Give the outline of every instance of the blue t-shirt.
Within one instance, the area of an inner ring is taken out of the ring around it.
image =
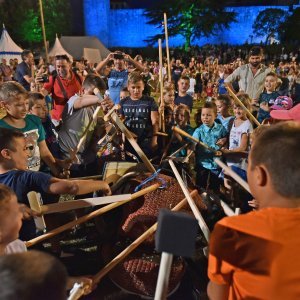
[[[27,196],[30,191],[35,191],[40,193],[43,195],[48,192],[48,190],[52,176],[41,172],[29,171],[16,170],[12,170],[0,175],[0,183],[1,183],[9,187],[16,193],[19,204],[20,202],[29,206],[29,202]],[[33,219],[29,220],[24,220],[20,233],[20,239],[24,240],[28,240],[36,236],[36,230],[35,225]],[[47,199],[43,196],[43,203],[47,205]]]
[[[120,93],[124,87],[125,88],[127,86],[128,76],[128,70],[126,70],[118,71],[113,69],[110,73],[108,77],[109,97],[113,100],[114,104],[118,104],[120,101]]]
[[[227,94],[228,93],[224,83],[225,79],[224,78],[220,78],[218,81],[219,86],[218,88],[218,92],[220,95],[225,94]]]
[[[218,123],[222,124],[229,134],[230,128],[229,129],[231,123],[232,125],[233,119],[234,121],[234,116],[230,116],[226,118],[223,118],[222,115],[218,114],[216,120]]]
[[[226,129],[220,124],[214,122],[212,127],[206,126],[208,125],[203,124],[199,127],[194,130],[193,136],[207,145],[213,149],[218,150],[221,148],[215,143],[220,139],[226,137],[227,133]],[[196,149],[196,164],[210,170],[218,169],[217,165],[214,161],[214,153],[211,151],[200,146]]]
[[[24,78],[25,75],[29,75],[27,76],[31,77],[31,70],[29,66],[23,61],[22,63],[18,64],[14,75],[14,79],[18,82],[28,91],[30,91],[30,83],[27,82]]]
[[[25,127],[21,128],[17,128],[12,126],[7,123],[2,119],[0,121],[0,127],[17,130],[23,132],[25,137],[27,146],[29,150],[28,165],[29,170],[38,171],[40,168],[40,153],[38,143],[45,140],[45,132],[41,122],[40,118],[34,115],[27,114],[25,118]]]
[[[190,110],[191,111],[192,111],[193,105],[193,98],[189,95],[187,93],[187,95],[183,97],[179,96],[176,97],[174,101],[175,105],[178,105],[183,104],[188,106]]]

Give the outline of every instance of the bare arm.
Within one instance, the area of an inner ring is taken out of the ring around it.
[[[111,195],[110,187],[109,186],[105,181],[93,180],[66,180],[53,177],[50,182],[50,184],[48,192],[52,194],[65,194],[78,195],[85,194],[101,190],[106,195]]]
[[[143,72],[144,70],[144,68],[142,64],[141,64],[137,61],[131,58],[130,55],[126,54],[125,53],[124,58],[135,66],[135,69],[136,67],[139,71]]]
[[[227,300],[229,296],[229,285],[226,284],[220,285],[211,281],[210,281],[207,287],[207,293],[210,300]]]
[[[245,133],[243,133],[242,136],[240,146],[234,149],[230,150],[226,149],[222,149],[222,152],[226,153],[224,154],[237,153],[245,153],[246,149],[247,151],[248,145],[248,135]]]
[[[93,95],[89,95],[85,94],[87,95],[80,96],[75,100],[74,104],[74,108],[77,109],[83,108],[86,107],[95,105],[100,103],[100,99],[97,96]]]
[[[111,59],[112,61],[113,57],[113,53],[110,53],[103,61],[99,62],[95,69],[97,71],[95,72],[100,72],[102,68],[108,64]]]

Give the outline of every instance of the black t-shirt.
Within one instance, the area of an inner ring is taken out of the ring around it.
[[[120,104],[121,108],[120,110],[121,114],[125,117],[124,123],[128,129],[132,132],[137,135],[138,139],[138,143],[142,142],[146,139],[152,138],[153,132],[151,118],[151,111],[158,111],[158,107],[155,101],[152,97],[147,96],[143,96],[138,100],[132,100],[129,96],[121,100]]]
[[[177,96],[174,101],[175,105],[185,104],[186,105],[190,108],[190,111],[192,111],[193,105],[193,99],[190,95],[186,94],[188,95],[181,97],[182,96]]]

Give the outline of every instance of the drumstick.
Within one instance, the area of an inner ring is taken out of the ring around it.
[[[94,275],[93,280],[94,283],[99,283],[102,278],[108,273],[118,264],[125,258],[143,242],[155,232],[157,228],[157,223],[155,223],[131,244],[120,253],[101,270],[96,274]],[[177,211],[181,209],[185,206],[187,202],[186,198],[181,201],[173,208],[172,207],[172,211]],[[191,192],[191,196],[195,196],[199,193],[195,190]]]
[[[167,16],[165,12],[164,15],[164,24],[165,34],[166,48],[167,60],[168,76],[168,82],[171,82],[171,70],[170,61],[169,48],[168,33],[167,20]]]
[[[50,238],[77,225],[85,222],[89,220],[105,213],[113,209],[139,197],[143,195],[153,191],[160,187],[160,184],[156,183],[131,195],[131,198],[128,200],[117,202],[118,203],[113,203],[99,209],[79,218],[76,220],[72,221],[52,230],[45,234],[35,238],[26,242],[25,243],[26,247],[29,247],[34,245],[42,241]]]
[[[163,62],[162,57],[162,46],[161,39],[158,39],[159,55],[159,72],[160,90],[160,102],[161,100],[160,107],[163,108],[164,108],[163,87],[163,75],[162,71],[163,65],[162,67]],[[161,127],[162,132],[165,132],[165,122],[164,109],[160,110],[160,117]]]
[[[209,229],[202,216],[199,210],[191,196],[188,190],[179,173],[173,161],[170,158],[169,163],[178,182],[183,192],[192,211],[194,215],[198,222],[199,226],[205,237],[208,242],[209,240],[209,236],[210,234]]]
[[[253,115],[246,107],[236,95],[231,89],[228,85],[225,85],[226,88],[229,93],[234,99],[237,103],[237,104],[243,108],[249,117],[257,126],[260,126],[261,124]]]
[[[222,152],[220,151],[218,151],[210,147],[204,143],[200,141],[183,130],[178,127],[174,126],[173,125],[172,130],[180,134],[181,135],[186,137],[195,142],[201,146],[212,152],[217,156],[221,156],[222,154]]]
[[[220,159],[216,158],[214,160],[216,164],[220,166],[223,170],[225,170],[227,174],[231,176],[234,180],[242,186],[245,190],[251,194],[251,192],[248,183],[244,180],[237,174],[228,166],[221,161]]]

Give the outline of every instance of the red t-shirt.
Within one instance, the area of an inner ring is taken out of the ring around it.
[[[59,121],[61,118],[62,113],[65,105],[70,98],[80,91],[81,87],[81,84],[72,71],[72,75],[71,79],[64,79],[60,77],[60,79],[68,97],[66,100],[58,82],[58,81],[57,77],[54,82],[54,87],[53,84],[53,76],[49,76],[49,82],[46,82],[43,87],[50,93],[52,93],[53,105],[53,109],[51,113],[52,120],[53,119]]]

